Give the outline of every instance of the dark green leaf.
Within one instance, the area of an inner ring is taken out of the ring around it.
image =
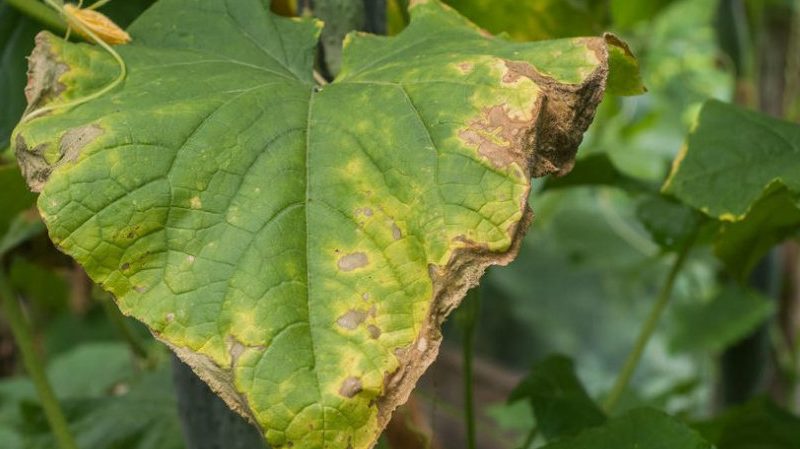
[[[9,144],[12,129],[18,121],[26,105],[24,90],[27,80],[27,62],[26,57],[34,47],[34,37],[41,27],[30,19],[24,16],[5,2],[0,2],[0,150],[5,149]],[[0,180],[0,186],[5,187],[4,183]],[[0,214],[4,213],[0,207]]]
[[[655,242],[666,249],[673,249],[683,246],[688,239],[697,232],[701,223],[701,217],[695,210],[685,205],[660,195],[647,195],[639,204],[637,208],[637,217],[648,231]]]
[[[19,213],[15,219],[10,224],[5,234],[0,235],[0,258],[17,246],[27,240],[45,231],[44,225],[37,214],[32,210]]]
[[[619,417],[610,419],[605,425],[583,431],[579,435],[546,445],[541,449],[711,449],[712,445],[705,441],[699,434],[676,419],[659,411],[646,408],[632,410]]]
[[[624,28],[628,28],[640,22],[647,20],[652,20],[658,13],[662,9],[671,3],[674,0],[641,0],[637,1],[625,0],[611,0],[610,4],[611,16],[615,27]]]
[[[530,373],[513,391],[509,400],[514,401],[525,399],[530,401],[539,429],[548,440],[575,434],[586,428],[597,426],[605,422],[605,415],[589,396],[575,373],[572,361],[565,356],[553,355],[535,364]]]
[[[571,1],[553,0],[446,0],[447,3],[482,27],[493,33],[508,33],[513,39],[525,41],[581,36],[596,35],[605,29],[605,6],[603,1],[595,0],[575,0]]]
[[[715,218],[726,221],[742,220],[755,203],[772,184],[782,183],[795,195],[800,191],[800,126],[714,100],[710,100],[704,104],[694,129],[689,135],[687,144],[675,160],[671,174],[663,186],[664,191]]]
[[[617,169],[607,153],[594,153],[577,160],[572,170],[567,174],[561,177],[548,177],[544,184],[543,189],[553,189],[586,186],[596,186],[600,185],[618,187],[633,192],[638,192],[649,189],[645,184],[624,174]]]
[[[712,420],[700,423],[694,426],[707,440],[716,445],[716,449],[800,449],[800,419],[779,407],[767,399],[757,399],[743,405],[729,410]]]
[[[34,203],[35,199],[35,195],[30,192],[16,165],[4,165],[0,164],[0,240],[7,231],[13,219],[14,220],[20,212],[31,207]]]
[[[772,302],[753,291],[736,286],[729,286],[705,303],[694,303],[686,305],[677,305],[674,310],[676,315],[675,326],[671,340],[671,347],[675,350],[697,350],[720,351],[746,336],[773,314],[774,308]]]
[[[754,203],[743,220],[730,223],[724,223],[715,242],[715,253],[725,263],[726,267],[737,279],[744,280],[766,253],[775,245],[797,233],[800,228],[800,200],[781,185],[775,185],[767,189],[763,197]]]

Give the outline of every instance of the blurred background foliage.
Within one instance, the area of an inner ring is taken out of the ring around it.
[[[685,230],[701,221],[695,213],[647,191],[657,193],[706,100],[717,99],[797,121],[800,115],[800,55],[799,2],[785,0],[445,0],[485,29],[519,41],[615,33],[628,42],[639,61],[647,94],[631,97],[606,96],[581,146],[576,172],[559,180],[538,180],[530,201],[536,218],[513,265],[491,268],[480,287],[481,304],[461,309],[446,325],[443,352],[406,407],[400,409],[380,444],[385,447],[465,448],[462,342],[474,339],[473,366],[478,448],[518,448],[527,437],[537,444],[565,429],[540,421],[541,435],[530,438],[535,421],[536,386],[549,381],[534,376],[554,370],[573,396],[566,410],[592,421],[591,400],[607,396],[671,267],[669,252],[679,246]],[[800,448],[800,398],[796,393],[797,374],[798,276],[796,243],[789,242],[772,251],[753,276],[750,291],[732,282],[708,244],[697,245],[677,278],[671,303],[613,417],[643,405],[657,407],[690,423],[719,448]],[[187,447],[182,434],[168,354],[140,325],[120,315],[107,295],[91,285],[83,272],[39,234],[5,258],[10,284],[21,297],[50,380],[81,449],[175,449]],[[56,447],[33,386],[22,367],[7,325],[0,317],[0,448],[11,449]],[[7,1],[0,1],[0,142],[6,142],[24,107],[25,61],[37,30],[59,26],[23,15]],[[6,233],[15,217],[33,204],[9,152],[0,152],[0,236]],[[398,33],[408,21],[404,0],[366,1],[367,19],[350,27]],[[101,9],[123,26],[131,22],[151,0],[114,0]],[[272,8],[284,14],[314,12],[315,1],[275,1]],[[789,50],[785,67],[771,65],[767,59],[776,39]],[[475,314],[475,335],[464,333],[465,313]],[[609,182],[582,181],[581,176],[609,172]],[[778,95],[771,91],[774,77],[784,80]],[[335,2],[316,1],[336,14]],[[735,397],[725,391],[733,385],[741,394]],[[782,36],[775,21],[789,28]]]

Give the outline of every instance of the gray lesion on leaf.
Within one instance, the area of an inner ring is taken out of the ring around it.
[[[367,313],[363,311],[357,310],[349,310],[337,319],[337,324],[341,327],[349,330],[353,330],[357,328],[360,324],[364,322],[367,317]]]
[[[77,160],[84,147],[102,135],[105,131],[98,125],[94,123],[74,128],[67,131],[62,135],[58,145],[58,153],[54,162],[48,162],[47,154],[48,144],[41,144],[31,148],[27,144],[23,134],[17,134],[14,140],[16,157],[21,170],[31,190],[40,192],[53,171],[64,164]]]
[[[52,150],[51,142],[39,143],[33,146],[29,145],[24,135],[18,132],[13,140],[14,148],[18,162],[31,190],[40,192],[53,170],[66,163],[74,161],[78,158],[83,148],[103,134],[104,130],[95,122],[70,129],[63,133],[58,142],[56,155],[49,154]],[[50,43],[51,36],[45,32],[36,35],[36,45],[32,53],[28,58],[28,82],[25,88],[25,94],[28,105],[25,114],[45,106],[63,93],[66,87],[59,79],[71,69],[54,53]]]
[[[51,173],[53,168],[45,159],[44,154],[47,146],[43,144],[30,148],[22,135],[18,134],[14,140],[14,149],[20,169],[27,182],[30,189],[35,192],[40,192]]]
[[[363,388],[361,380],[357,377],[353,376],[348,376],[342,383],[339,390],[339,394],[344,397],[348,398],[352,398],[362,391]]]
[[[363,252],[354,252],[341,257],[338,261],[338,266],[341,271],[349,272],[363,267],[367,265],[369,261],[367,255]]]
[[[57,58],[50,45],[49,38],[50,34],[46,32],[40,32],[35,39],[35,47],[28,59],[28,82],[25,88],[25,94],[28,105],[25,114],[51,101],[64,91],[65,87],[59,80],[63,74],[69,70],[68,66]]]

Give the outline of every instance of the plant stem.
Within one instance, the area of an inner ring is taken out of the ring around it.
[[[46,5],[36,0],[5,0],[5,2],[25,15],[39,22],[45,26],[55,31],[62,32],[67,30],[66,23],[58,13]]]
[[[480,305],[480,295],[479,288],[475,287],[467,293],[463,306],[463,319],[462,323],[463,329],[463,345],[464,395],[465,400],[464,415],[467,432],[467,449],[476,449],[476,428],[474,408],[473,379],[473,356],[474,348],[475,326]]]
[[[45,415],[60,449],[77,449],[77,446],[70,432],[64,415],[52,389],[45,375],[43,366],[36,353],[33,342],[31,330],[24,316],[17,299],[8,283],[4,273],[0,270],[0,301],[2,308],[21,353],[22,359],[27,372],[34,384],[41,402]]]
[[[640,331],[632,351],[628,356],[622,369],[604,405],[605,413],[611,413],[618,402],[630,381],[640,361],[646,347],[655,330],[661,316],[670,299],[674,283],[687,258],[693,243],[694,239],[690,238],[681,249],[677,256],[663,285],[659,295]]]

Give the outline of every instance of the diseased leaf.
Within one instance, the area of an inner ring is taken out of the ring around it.
[[[281,19],[266,10],[261,0],[162,0],[128,28],[134,42],[117,48],[129,68],[125,83],[103,97],[21,123],[13,137],[18,159],[31,187],[42,192],[37,202],[54,242],[83,265],[93,279],[114,295],[122,311],[144,322],[238,412],[260,425],[272,447],[358,449],[370,447],[396,406],[405,401],[413,385],[438,352],[441,322],[488,265],[509,263],[531,218],[527,205],[531,176],[567,172],[603,91],[608,70],[608,44],[602,37],[520,44],[490,37],[437,1],[413,3],[409,28],[394,38],[352,34],[345,40],[341,73],[331,85],[315,86],[311,76],[319,24],[309,19]],[[62,103],[96,91],[118,75],[116,63],[100,49],[84,44],[68,44],[49,34],[40,34],[31,61],[30,109]]]
[[[609,74],[607,84],[607,93],[622,96],[640,95],[647,91],[642,80],[639,68],[639,63],[627,45],[612,34],[606,34],[605,38],[613,44],[609,46]]]
[[[754,203],[773,184],[782,184],[795,194],[800,193],[800,126],[714,100],[710,100],[704,104],[693,130],[689,135],[687,144],[675,160],[671,173],[662,190],[672,195],[715,218],[726,221],[737,221],[743,219]]]
[[[610,419],[605,425],[585,430],[575,437],[567,438],[554,443],[543,446],[543,449],[694,449],[711,449],[712,445],[705,441],[699,434],[676,419],[653,409],[643,408],[632,410],[619,417]]]
[[[575,373],[574,365],[570,359],[564,356],[553,355],[535,364],[530,373],[514,390],[508,400],[513,401],[527,399],[532,406],[538,427],[544,436],[549,440],[575,434],[585,429],[603,424],[606,420],[604,413],[589,396]]]
[[[713,297],[710,301],[703,303],[682,304],[675,308],[676,319],[674,321],[675,328],[671,337],[670,345],[673,350],[694,350],[721,351],[748,335],[774,313],[774,304],[754,291],[735,286],[729,286]]]

